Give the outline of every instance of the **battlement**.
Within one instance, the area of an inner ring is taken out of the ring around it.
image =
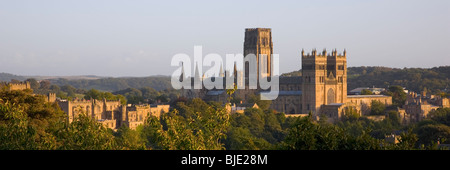
[[[272,28],[247,28],[245,29],[247,33],[248,32],[261,31],[269,31],[270,33],[271,29]]]
[[[305,55],[305,52],[302,48],[301,54],[302,58],[306,59],[307,58],[346,58],[346,52],[345,48],[342,54],[338,54],[336,49],[334,50],[332,50],[331,54],[328,54],[325,48],[321,53],[318,53],[316,49],[313,49],[311,53],[306,53]]]
[[[90,103],[99,101],[107,103],[115,103],[119,102],[120,104],[120,100],[98,100],[94,99],[92,100],[88,100],[83,98],[81,99],[76,98],[71,101],[67,100],[63,100],[59,99],[58,101],[59,103],[63,103],[80,104],[88,104]],[[49,94],[50,95],[52,96],[50,97],[53,97],[53,95]],[[56,95],[54,95],[55,96],[56,98]]]
[[[11,83],[2,83],[0,86],[7,86],[7,89],[11,91],[14,90],[20,90],[31,89],[30,83],[28,82],[13,83],[9,82]]]

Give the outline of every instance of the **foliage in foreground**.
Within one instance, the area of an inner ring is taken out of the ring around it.
[[[106,128],[96,121],[83,114],[70,123],[66,121],[65,115],[56,104],[45,102],[44,96],[33,95],[31,91],[26,90],[22,91],[0,91],[0,150],[109,150],[124,149],[128,150],[151,149],[178,150],[246,150],[280,149],[299,150],[375,150],[398,149],[406,150],[413,149],[438,149],[438,143],[445,144],[450,144],[450,109],[446,108],[430,112],[429,117],[421,122],[407,126],[401,124],[398,113],[389,111],[386,118],[381,121],[375,121],[362,117],[354,116],[351,110],[346,111],[347,115],[339,122],[335,124],[327,123],[326,118],[319,121],[314,121],[309,117],[297,118],[287,117],[282,113],[277,113],[272,110],[254,109],[256,108],[247,109],[241,114],[227,114],[225,108],[219,104],[213,102],[207,103],[199,99],[188,100],[176,103],[173,110],[159,117],[150,116],[144,124],[133,130],[123,126],[115,132]],[[401,137],[398,144],[392,144],[385,142],[384,137],[394,132],[399,132]]]

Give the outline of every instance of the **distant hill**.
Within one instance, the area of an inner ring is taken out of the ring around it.
[[[105,77],[98,76],[92,75],[81,75],[79,76],[25,76],[23,77],[29,78],[33,78],[37,80],[46,80],[59,79],[76,80],[94,80],[103,78],[107,78]]]
[[[117,91],[129,88],[136,88],[151,87],[157,90],[163,90],[171,87],[170,76],[163,76],[137,77],[121,77],[117,78],[94,76],[95,75],[75,76],[23,76],[15,75],[8,73],[0,73],[0,81],[9,82],[13,79],[21,81],[24,81],[29,78],[33,78],[37,80],[49,80],[51,83],[59,86],[70,85],[78,89],[84,89],[88,90],[91,89],[95,89],[105,91]]]
[[[70,80],[61,78],[59,79],[53,79],[49,81],[52,83],[61,86],[66,85],[70,85],[76,88],[89,90],[90,89],[95,89],[105,91],[117,91],[129,88],[136,88],[151,87],[157,90],[163,90],[171,87],[171,83],[170,76],[151,76],[149,77],[131,77],[111,78],[89,79]]]
[[[12,80],[10,79],[20,80],[18,81],[23,81],[27,79],[26,77],[22,76],[15,75],[8,73],[0,73],[0,81],[9,82]]]
[[[59,79],[61,78],[69,80],[82,80],[80,79],[92,80],[104,78],[107,78],[93,75],[89,75],[71,76],[21,76],[8,73],[0,73],[0,81],[3,81],[8,82],[12,80],[10,79],[20,80],[18,81],[23,81],[27,79],[32,78],[38,80],[44,80]]]
[[[349,90],[359,87],[373,87],[371,86],[386,88],[391,85],[399,85],[416,92],[420,92],[425,88],[433,92],[444,91],[449,91],[450,79],[450,66],[445,66],[430,68],[402,68],[404,69],[383,67],[362,66],[360,67],[348,67],[348,90]],[[157,90],[163,90],[171,87],[170,76],[131,77],[110,78],[95,76],[57,76],[53,77],[47,76],[20,76],[7,73],[0,73],[0,81],[9,81],[13,79],[22,81],[28,78],[34,78],[38,80],[47,79],[52,83],[60,86],[69,85],[79,89],[96,89],[104,91],[109,91],[113,92],[129,88],[136,88],[151,87]],[[282,74],[282,76],[301,76],[301,70]]]
[[[450,90],[450,66],[445,66],[430,68],[405,68],[401,69],[397,68],[382,67],[370,66],[368,67],[364,66],[359,67],[348,67],[347,75],[348,77],[348,90],[350,90],[359,87],[372,87],[372,86],[385,88],[391,85],[399,85],[405,87],[409,90],[417,92],[421,91],[425,88],[434,92],[438,92],[438,90],[444,91],[445,90]],[[282,76],[301,76],[301,70],[288,73],[282,74]]]

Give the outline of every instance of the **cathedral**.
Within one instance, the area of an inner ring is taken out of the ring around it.
[[[277,99],[272,100],[270,108],[288,115],[312,114],[316,119],[321,115],[325,115],[332,120],[338,120],[344,113],[344,109],[351,107],[356,110],[361,115],[365,115],[369,114],[372,101],[376,100],[388,105],[392,105],[392,97],[381,95],[347,95],[347,53],[345,49],[341,54],[336,50],[332,50],[330,54],[325,48],[321,53],[314,49],[310,53],[306,53],[303,49],[301,52],[301,76],[279,76],[279,91]],[[247,28],[245,31],[244,46],[243,52],[245,57],[249,54],[255,54],[257,58],[257,74],[263,77],[271,77],[273,73],[273,66],[272,62],[273,46],[271,32],[271,28]],[[227,98],[226,90],[220,89],[216,89],[208,90],[204,88],[202,89],[183,89],[183,94],[189,98],[201,98],[206,101],[216,101],[225,103]],[[233,97],[242,99],[241,103],[246,103],[250,95],[257,95],[262,91],[259,87],[256,89],[248,89],[249,69],[249,63],[244,61],[245,65],[244,70],[239,70],[235,68],[233,72],[235,83],[239,83],[236,80],[239,74],[244,74],[245,89],[238,89],[235,93]],[[230,71],[226,71],[224,75],[222,70],[219,78],[225,78],[230,75]],[[261,62],[258,57],[267,56],[268,60]],[[200,78],[200,74],[196,72],[193,79]]]

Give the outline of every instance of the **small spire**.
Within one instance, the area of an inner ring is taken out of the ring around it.
[[[200,75],[198,68],[198,63],[195,68],[195,77],[196,79],[200,79],[201,78]]]
[[[182,82],[184,81],[184,63],[182,63],[182,67],[181,74],[179,78],[179,81]]]
[[[223,65],[222,62],[221,62],[219,74],[219,77],[225,77],[223,69]]]

